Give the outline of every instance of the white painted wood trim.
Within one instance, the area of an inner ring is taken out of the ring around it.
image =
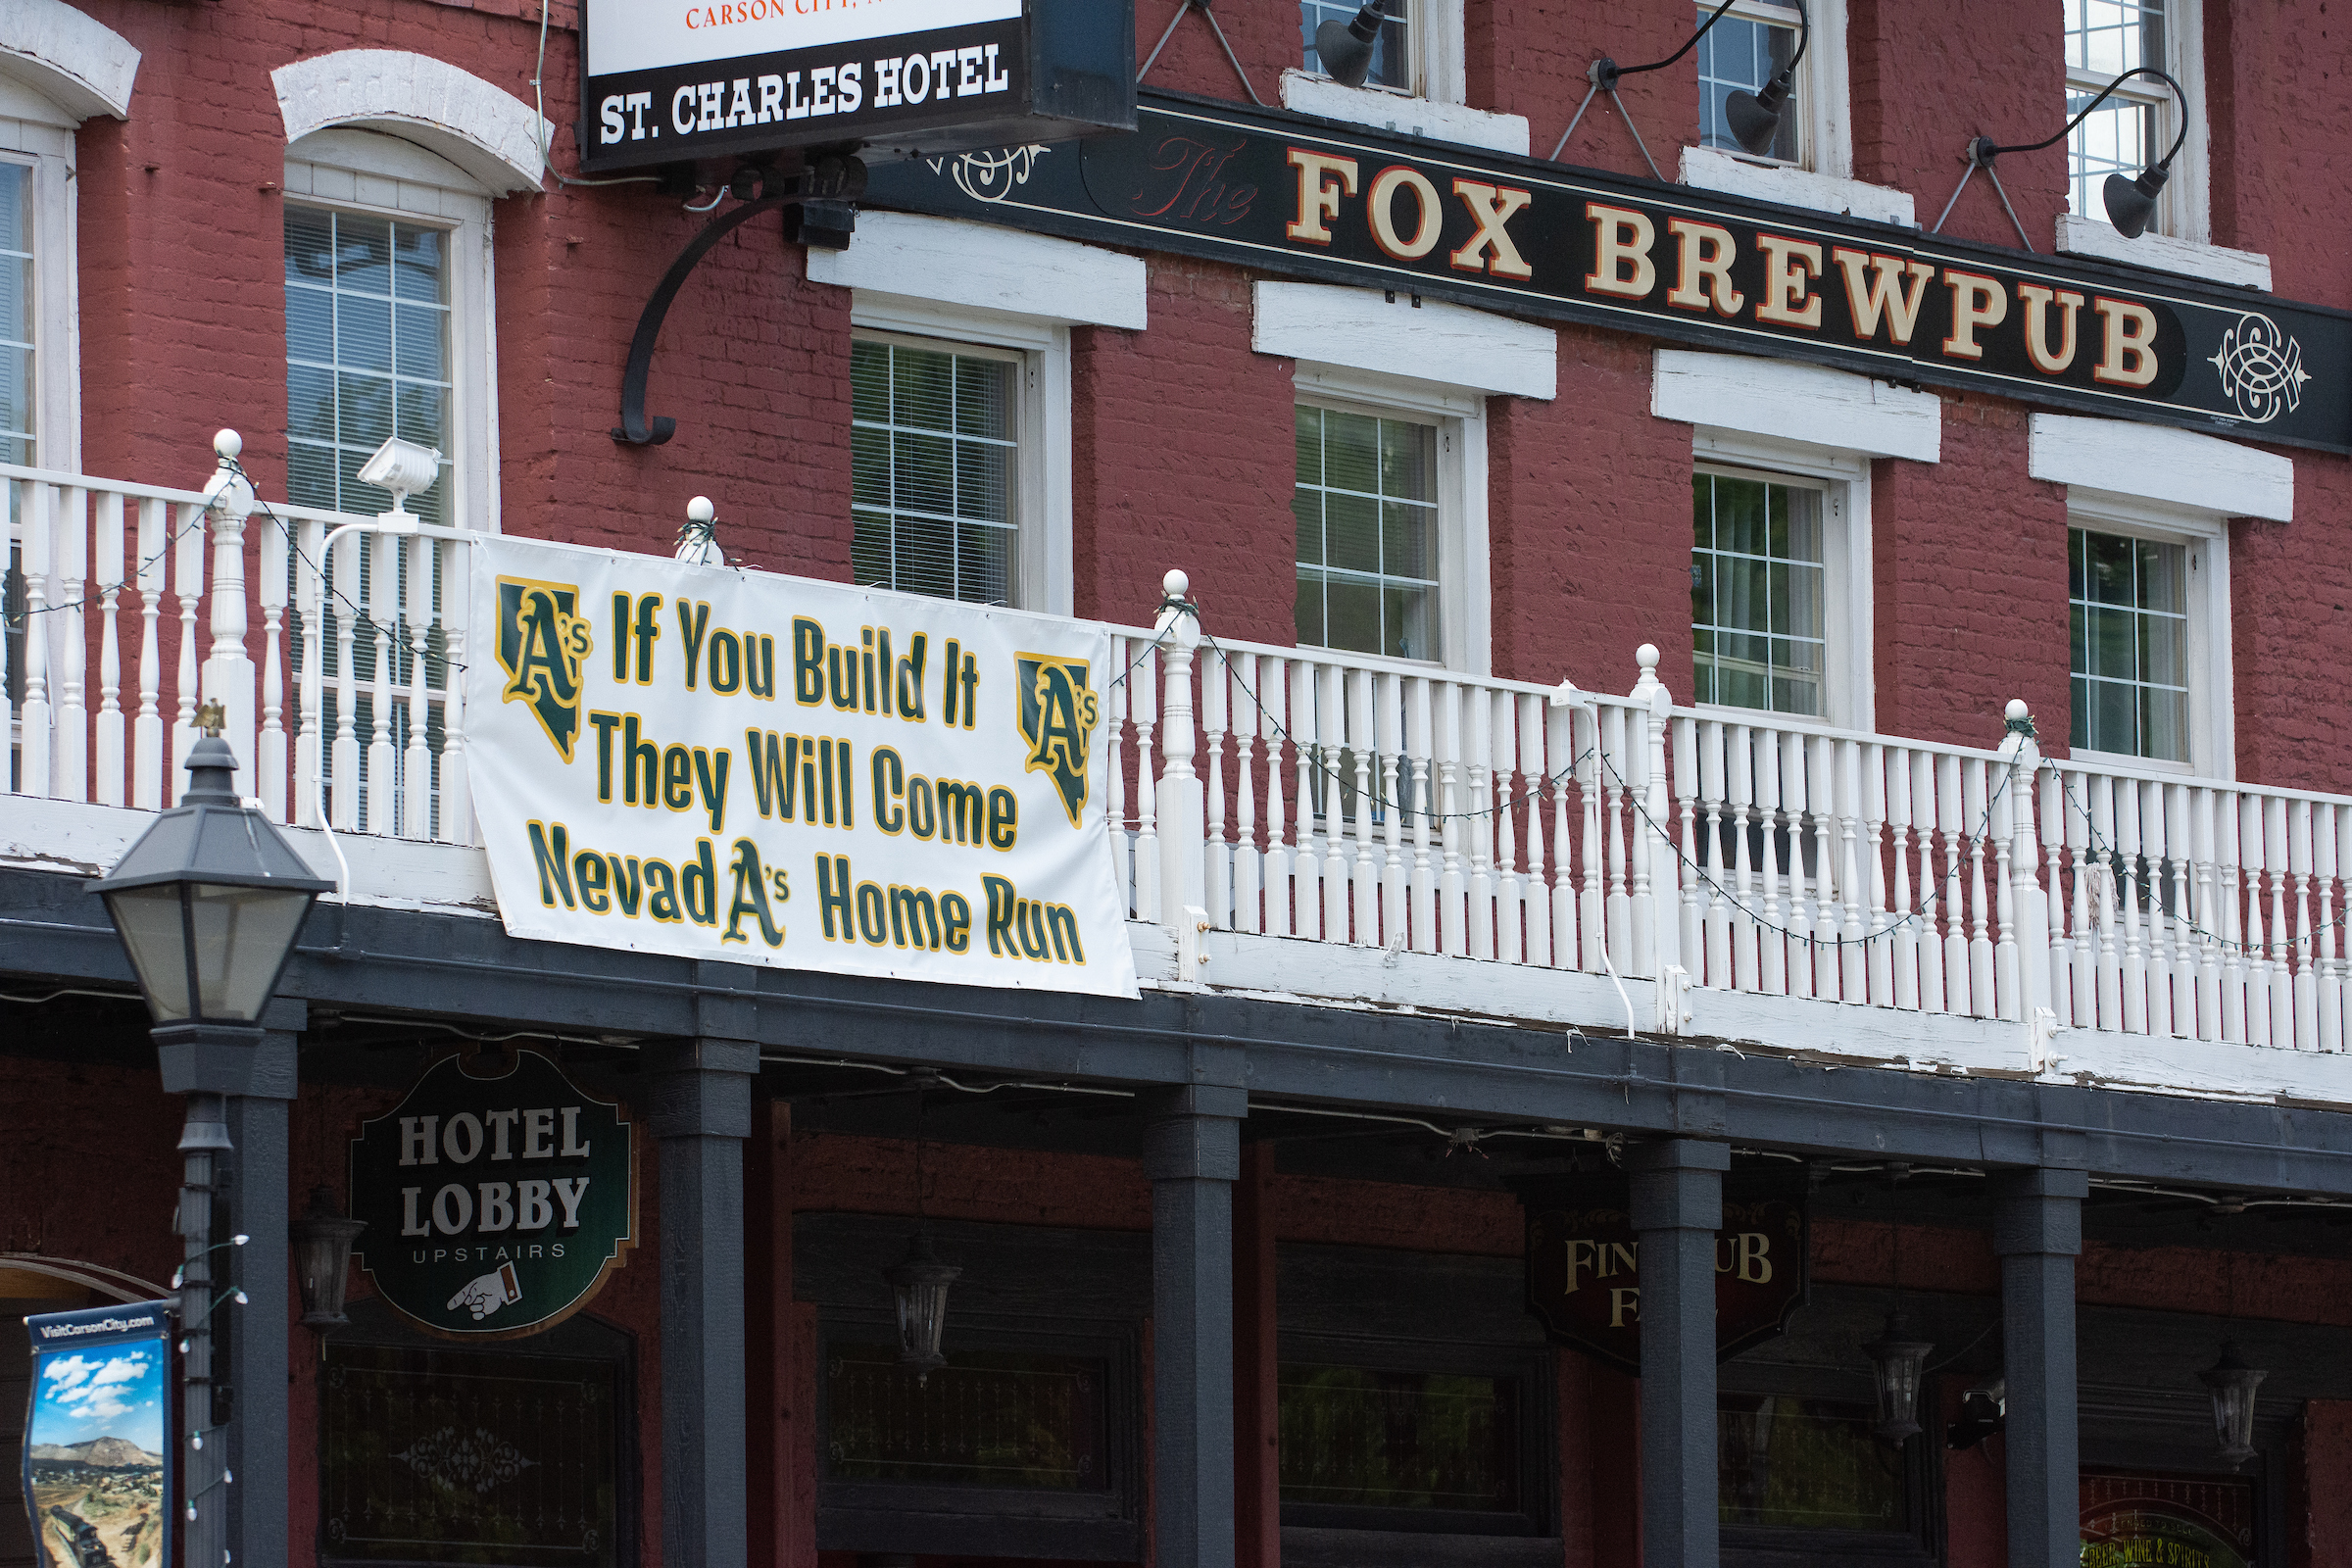
[[[2128,535],[2181,547],[2187,555],[2185,658],[2188,689],[2188,758],[2180,762],[2080,750],[2069,753],[2072,759],[2132,770],[2224,780],[2235,779],[2233,642],[2229,528],[2221,514],[2077,485],[2068,486],[2068,524],[2107,533]]]
[[[1916,227],[1915,201],[1909,192],[1785,166],[1754,163],[1717,149],[1686,145],[1681,152],[1680,176],[1684,185],[1739,195],[1790,207],[1894,223],[1907,227]]]
[[[2207,512],[2218,516],[2292,521],[2294,500],[2294,465],[2291,459],[2213,436],[2155,425],[2079,416],[2035,414],[2030,419],[2029,471],[2034,478]]]
[[[271,76],[289,144],[322,128],[353,125],[382,129],[414,139],[458,166],[489,191],[501,195],[540,186],[553,125],[518,98],[455,66],[425,55],[390,50],[344,50],[298,61],[273,71]]]
[[[1021,387],[1016,428],[1017,449],[1014,490],[1017,569],[1013,589],[1014,607],[1063,616],[1074,612],[1072,372],[1069,328],[1057,322],[953,307],[859,289],[853,295],[853,326],[860,330],[927,340],[946,348],[969,345],[1012,351],[1019,357]]]
[[[390,134],[339,129],[311,133],[290,149],[285,164],[285,195],[299,205],[363,212],[426,223],[450,235],[452,524],[493,534],[501,531],[494,280],[493,199],[475,179],[458,167]]]
[[[2269,291],[2272,285],[2271,260],[2266,254],[2241,251],[2148,231],[2136,238],[2126,238],[2109,223],[2095,219],[2061,213],[2057,220],[2056,247],[2062,254],[2079,255],[2252,290]]]
[[[1252,347],[1258,352],[1484,393],[1553,399],[1557,392],[1557,344],[1554,330],[1471,309],[1427,300],[1417,307],[1400,291],[1390,304],[1382,291],[1316,284],[1260,281],[1254,284]]]
[[[1939,462],[1941,400],[1933,394],[1908,390],[1857,374],[1785,361],[1679,350],[1659,350],[1654,353],[1652,414],[1658,417],[1800,442],[1825,449],[1930,463]]]
[[[26,84],[57,105],[75,123],[99,114],[126,121],[141,54],[128,40],[63,0],[0,0],[0,74]]]
[[[1328,120],[1440,141],[1525,156],[1530,153],[1530,126],[1525,117],[1482,110],[1435,97],[1417,97],[1367,88],[1351,88],[1297,69],[1287,69],[1280,78],[1281,101],[1285,109]]]
[[[859,212],[854,239],[846,250],[809,249],[807,273],[811,281],[971,310],[987,310],[1033,320],[1143,330],[1148,322],[1148,273],[1144,260],[1083,243],[969,221],[879,211]]]

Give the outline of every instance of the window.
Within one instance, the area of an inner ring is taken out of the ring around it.
[[[1421,661],[1440,657],[1437,429],[1428,423],[1302,403],[1296,409],[1298,468],[1294,502],[1298,546],[1297,628],[1298,644]]]
[[[2070,528],[2070,629],[2073,705],[2072,746],[2135,758],[2189,762],[2189,698],[2188,550],[2186,545],[2079,528]]]
[[[1390,10],[1376,42],[1372,64],[1363,85],[1409,93],[1417,92],[1409,33],[1411,22],[1409,0],[1399,15],[1396,0],[1389,0]],[[1299,0],[1304,69],[1319,74],[1323,71],[1314,45],[1318,26],[1327,20],[1347,24],[1361,11],[1361,0]]]
[[[2183,0],[2065,0],[2067,118],[2080,113],[2109,81],[2125,71],[2148,66],[2179,75],[2180,53],[2175,33],[2190,19],[2180,15]],[[2075,216],[2106,220],[2101,187],[2111,172],[2132,178],[2169,149],[2180,128],[2178,105],[2161,81],[2142,76],[2124,82],[2069,137],[2069,206]],[[2180,232],[2179,200],[2169,188],[2159,207],[2157,226],[2168,232]]]
[[[1506,1377],[1350,1366],[1284,1363],[1278,1367],[1279,1490],[1282,1502],[1335,1507],[1426,1509],[1506,1514],[1518,1508],[1517,1381]]]
[[[1020,356],[1005,351],[862,336],[853,346],[853,571],[858,584],[992,605],[1013,605],[1020,563],[1017,495]]]
[[[1725,117],[1725,102],[1736,89],[1758,93],[1792,62],[1798,45],[1800,19],[1795,7],[1759,0],[1737,0],[1730,11],[1697,43],[1700,118],[1699,144],[1745,157],[1761,157],[1784,164],[1802,165],[1811,158],[1803,134],[1812,96],[1801,62],[1773,145],[1761,155],[1747,153],[1732,134]],[[1715,8],[1711,4],[1697,8],[1697,21],[1703,24]]]
[[[2142,1473],[2084,1468],[2079,1479],[2082,1563],[2085,1568],[2125,1568],[2131,1564],[2192,1563],[2202,1568],[2253,1568],[2260,1559],[2260,1505],[2253,1477]]]
[[[27,164],[0,161],[0,461],[28,465],[34,460],[35,401],[35,313],[32,200],[33,169]]]
[[[1691,586],[1695,701],[1813,717],[1828,717],[1824,688],[1827,653],[1824,494],[1821,486],[1770,476],[1702,468],[1694,477]]]
[[[285,221],[289,416],[289,498],[298,504],[360,514],[389,510],[390,494],[358,481],[358,470],[383,442],[394,435],[444,453],[452,451],[451,244],[446,230],[376,215],[288,205]],[[409,509],[429,524],[451,522],[449,460],[444,456],[441,480],[409,500]]]
[[[457,166],[406,140],[363,130],[328,129],[307,135],[290,147],[285,166],[289,492],[298,504],[364,513],[386,510],[389,496],[357,480],[358,467],[391,434],[440,450],[442,475],[428,491],[408,498],[407,509],[427,521],[493,532],[498,524],[493,308],[488,242],[492,207],[487,191]]]
[[[1892,1533],[1911,1527],[1904,1449],[1880,1441],[1873,1431],[1874,1407],[1786,1395],[1724,1395],[1718,1398],[1718,1514],[1722,1524],[1772,1528]]]
[[[823,1460],[825,1476],[844,1480],[1074,1492],[1102,1490],[1108,1485],[1108,1436],[1104,1425],[1107,1365],[1097,1358],[1026,1351],[962,1350],[947,1365],[919,1379],[903,1366],[895,1344],[834,1342],[825,1362],[828,1438]]]
[[[1283,1332],[1276,1369],[1278,1481],[1285,1560],[1321,1561],[1331,1549],[1294,1532],[1347,1532],[1345,1561],[1423,1565],[1429,1558],[1409,1544],[1435,1534],[1462,1537],[1541,1537],[1554,1533],[1557,1472],[1550,1446],[1557,1415],[1547,1392],[1552,1355],[1541,1347]],[[1394,1534],[1385,1550],[1375,1533]],[[1471,1551],[1450,1560],[1477,1561]]]

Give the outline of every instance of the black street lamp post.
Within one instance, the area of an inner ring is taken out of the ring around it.
[[[212,1494],[232,1485],[226,1444],[214,1437],[231,1416],[217,1385],[210,1318],[246,1295],[214,1278],[212,1228],[218,1157],[230,1152],[227,1100],[247,1092],[255,1054],[263,1040],[262,1015],[278,983],[313,901],[334,884],[318,879],[260,810],[247,808],[231,787],[238,761],[218,733],[220,709],[209,704],[198,715],[208,730],[187,758],[190,785],[175,808],[160,815],[108,876],[85,885],[103,901],[130,958],[152,1016],[166,1090],[186,1095],[185,1126],[178,1147],[185,1160],[176,1225],[186,1250],[179,1274],[184,1433],[184,1560],[194,1568],[226,1562],[230,1509]],[[260,1283],[272,1303],[282,1299],[283,1280]]]

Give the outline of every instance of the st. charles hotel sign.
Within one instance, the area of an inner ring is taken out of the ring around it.
[[[865,204],[1020,226],[1101,243],[1203,256],[1270,271],[1428,296],[1517,315],[1590,323],[1723,349],[1816,361],[1885,379],[1979,388],[2018,399],[2286,444],[2352,452],[2352,316],[2071,257],[2032,256],[1874,222],[1167,93],[1144,93],[1136,131],[876,168]]]

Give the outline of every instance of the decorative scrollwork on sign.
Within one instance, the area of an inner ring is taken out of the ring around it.
[[[469,1489],[484,1494],[501,1484],[514,1479],[538,1462],[523,1456],[515,1446],[479,1426],[469,1434],[450,1426],[415,1440],[407,1450],[392,1456],[425,1480],[452,1491]]]
[[[934,174],[948,173],[965,195],[980,202],[999,203],[1005,201],[1016,186],[1028,182],[1037,158],[1053,150],[1045,144],[1029,144],[1024,146],[962,154],[951,160],[942,157],[925,160]]]
[[[2243,312],[2235,325],[2225,330],[2219,352],[2209,361],[2217,366],[2224,390],[2241,416],[2255,422],[2268,422],[2298,408],[2303,385],[2312,378],[2302,369],[2300,345],[2266,315]]]

